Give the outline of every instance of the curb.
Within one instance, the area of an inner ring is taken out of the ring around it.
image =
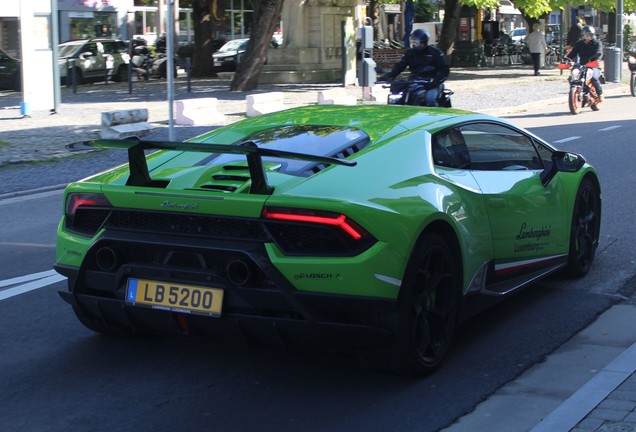
[[[534,427],[529,432],[543,432],[570,431],[609,395],[636,371],[636,342],[607,365],[591,379]]]
[[[481,110],[479,110],[480,113],[498,116],[520,113],[532,109],[543,106],[560,104],[561,103],[567,103],[567,99],[561,98],[548,99],[543,101],[533,102],[516,106],[504,108],[496,108]],[[618,87],[620,88],[610,89],[603,92],[606,95],[629,94],[629,88]]]

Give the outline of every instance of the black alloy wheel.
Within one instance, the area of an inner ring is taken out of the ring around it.
[[[417,357],[417,368],[421,372],[426,372],[435,368],[444,357],[449,347],[456,324],[458,313],[459,291],[458,269],[452,252],[441,236],[435,235],[428,235],[416,256],[414,274],[408,276],[410,296],[410,311],[411,341]]]
[[[567,269],[570,275],[577,277],[581,277],[588,273],[592,265],[599,240],[601,208],[599,191],[593,182],[586,178],[582,182],[577,193],[573,214],[571,229],[568,265]]]
[[[398,310],[384,324],[392,330],[394,337],[391,343],[359,352],[358,358],[365,366],[391,372],[412,375],[425,375],[434,371],[446,356],[458,321],[461,286],[461,273],[459,261],[448,244],[441,235],[434,233],[425,233],[415,248],[405,274],[398,303]]]

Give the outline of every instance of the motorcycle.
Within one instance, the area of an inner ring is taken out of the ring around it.
[[[628,67],[630,71],[631,76],[630,77],[630,90],[632,97],[636,97],[636,50],[629,50],[627,58],[628,63]]]
[[[603,82],[598,61],[593,61],[585,64],[573,64],[565,62],[560,63],[558,67],[560,70],[570,69],[570,75],[569,79],[570,85],[568,100],[570,112],[574,115],[578,114],[582,108],[588,106],[594,111],[598,111],[602,102],[601,98],[597,95],[595,87],[592,83],[592,79],[595,73],[599,73],[599,80]]]
[[[427,79],[419,79],[407,81],[395,81],[383,85],[383,88],[390,88],[390,93],[387,99],[387,104],[392,105],[402,105],[427,106],[426,101],[426,93],[437,85],[432,78]],[[446,89],[443,84],[438,84],[439,93],[437,99],[437,106],[448,108],[452,107],[451,100],[452,90]]]
[[[140,44],[134,47],[131,59],[133,70],[137,75],[138,79],[163,78],[167,78],[167,70],[168,58],[165,52],[165,43],[161,43],[160,39],[157,44],[157,53],[154,57],[145,44]],[[174,76],[176,77],[177,69],[175,64]]]
[[[133,53],[131,59],[132,66],[133,70],[137,75],[138,80],[143,78],[147,80],[151,77],[151,70],[153,62],[153,58],[151,57],[150,52],[146,46],[142,45],[133,48]]]

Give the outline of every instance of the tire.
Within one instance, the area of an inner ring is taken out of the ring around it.
[[[581,90],[579,86],[571,86],[569,92],[568,103],[569,101],[569,107],[571,114],[575,115],[579,113],[581,107],[581,103],[579,99]]]
[[[599,190],[593,182],[586,178],[582,182],[578,189],[572,217],[567,272],[571,277],[582,277],[588,273],[592,265],[599,240],[600,226],[601,207]]]
[[[414,249],[406,271],[399,297],[397,311],[389,317],[382,317],[386,321],[373,323],[383,325],[393,331],[394,339],[385,345],[368,348],[359,352],[358,357],[363,365],[378,370],[411,375],[425,375],[431,373],[440,365],[447,353],[458,321],[461,286],[461,274],[459,261],[448,244],[441,235],[433,233],[425,233]]]
[[[636,97],[636,73],[634,72],[632,72],[630,78],[630,89],[631,95],[632,97]]]
[[[113,78],[114,81],[119,82],[127,82],[128,80],[128,66],[127,64],[123,64],[119,66],[119,67],[116,74]]]

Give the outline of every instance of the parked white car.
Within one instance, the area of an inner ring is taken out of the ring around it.
[[[512,30],[509,36],[510,36],[510,41],[514,43],[518,43],[523,41],[527,35],[527,29],[525,28],[517,28]]]

